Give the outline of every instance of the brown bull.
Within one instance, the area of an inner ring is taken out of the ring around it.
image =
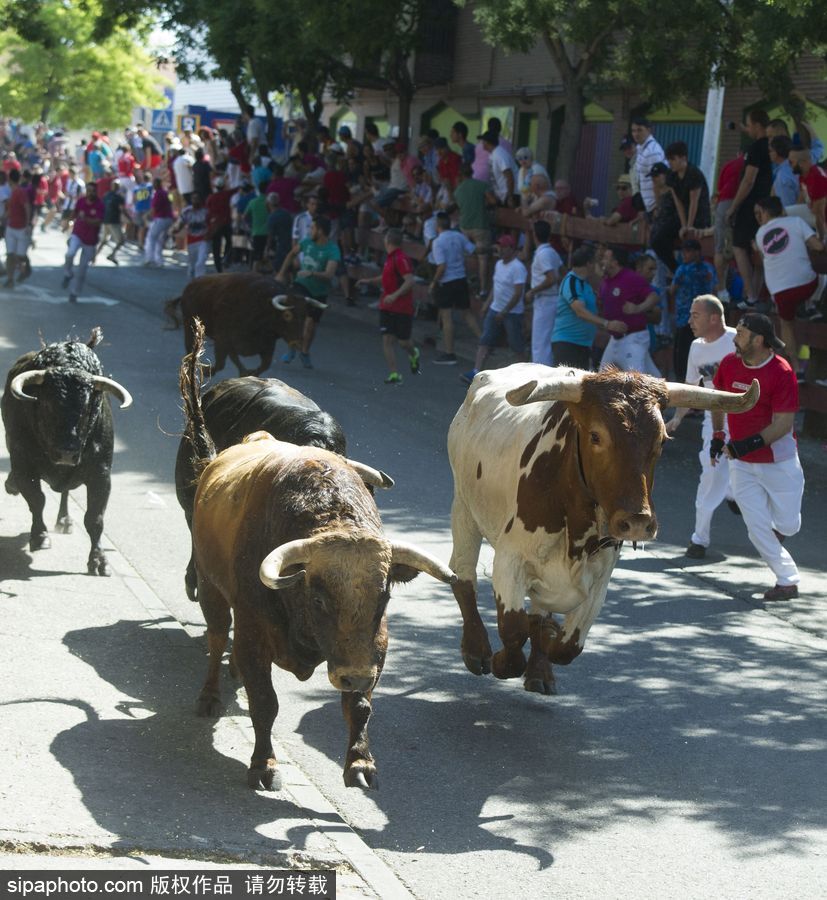
[[[222,370],[228,356],[238,369],[240,375],[258,375],[270,368],[277,340],[281,338],[292,348],[300,348],[307,305],[320,302],[297,295],[286,296],[289,289],[282,283],[268,276],[250,272],[207,275],[192,280],[185,288],[181,296],[165,303],[165,312],[177,328],[180,323],[177,307],[180,306],[183,319],[185,346],[188,353],[193,349],[192,322],[197,317],[203,322],[206,334],[215,342],[214,372]],[[252,370],[245,367],[238,357],[260,355],[260,365]]]
[[[194,375],[196,352],[182,366],[182,390],[188,421],[187,432],[201,461],[210,460],[200,476],[194,504],[192,534],[198,597],[206,620],[210,659],[207,677],[197,703],[200,715],[215,715],[219,708],[219,671],[233,615],[234,625],[233,661],[246,687],[256,743],[247,775],[250,787],[277,788],[280,782],[270,733],[279,707],[269,668],[274,663],[304,681],[325,661],[331,685],[340,691],[349,733],[343,780],[347,786],[375,787],[376,767],[369,748],[367,730],[373,693],[384,664],[387,645],[386,611],[392,583],[411,580],[421,570],[448,584],[454,579],[448,567],[428,554],[385,537],[376,505],[365,483],[386,488],[393,484],[387,475],[323,449],[287,444],[259,431],[215,457],[205,428]]]

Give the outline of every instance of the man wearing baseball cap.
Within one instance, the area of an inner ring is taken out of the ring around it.
[[[526,268],[516,256],[516,240],[511,234],[504,234],[497,241],[501,257],[495,265],[492,288],[482,309],[483,321],[482,334],[477,351],[474,369],[464,373],[459,378],[469,385],[483,365],[491,349],[496,346],[504,329],[510,348],[518,357],[519,361],[527,361],[523,335],[524,291],[528,275]]]
[[[787,361],[775,352],[785,347],[778,338],[768,317],[758,313],[747,313],[738,323],[734,340],[736,352],[723,358],[713,379],[714,386],[720,390],[739,392],[746,390],[755,378],[760,384],[760,399],[750,411],[727,414],[729,440],[724,433],[724,412],[712,410],[713,432],[710,451],[712,466],[716,465],[722,454],[728,455],[732,491],[747,526],[749,538],[775,576],[776,584],[764,593],[764,601],[790,600],[798,596],[799,570],[783,543],[785,537],[797,534],[801,525],[801,503],[804,486],[804,476],[799,462],[793,421],[798,407],[798,389],[795,374]]]

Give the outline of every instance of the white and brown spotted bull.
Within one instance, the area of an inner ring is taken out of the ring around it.
[[[266,432],[256,432],[216,456],[200,408],[195,362],[202,338],[196,336],[196,351],[182,366],[182,394],[188,421],[187,432],[200,461],[207,463],[200,476],[194,502],[192,532],[198,599],[206,620],[210,660],[206,680],[197,702],[200,715],[216,715],[219,709],[219,674],[232,617],[234,621],[233,664],[244,680],[256,741],[248,773],[248,785],[272,790],[280,784],[271,733],[279,707],[270,672],[273,663],[305,681],[325,661],[330,682],[341,694],[342,709],[350,730],[343,775],[346,786],[376,787],[376,766],[369,748],[367,730],[373,692],[383,668],[387,646],[386,611],[393,583],[409,581],[421,571],[450,584],[454,575],[441,561],[407,544],[390,540],[384,535],[377,506],[366,484],[388,488],[393,482],[383,473],[322,448],[301,446],[279,441]]]
[[[269,276],[253,272],[240,272],[200,276],[188,283],[181,296],[167,302],[164,308],[166,314],[176,327],[180,324],[177,310],[180,305],[183,322],[185,348],[188,353],[193,349],[192,323],[196,317],[202,321],[207,336],[213,340],[215,349],[214,372],[222,370],[228,356],[238,369],[239,375],[259,375],[270,367],[277,341],[282,338],[289,347],[298,348],[301,342],[307,305],[327,305],[320,301],[290,293],[286,285]],[[260,364],[252,371],[244,366],[239,357],[260,355]]]
[[[669,405],[740,412],[753,407],[760,391],[756,380],[745,395],[671,383],[638,373],[609,371],[598,374],[531,364],[518,364],[477,375],[449,430],[448,447],[455,485],[451,522],[454,545],[451,566],[458,578],[453,589],[463,617],[462,655],[467,668],[476,675],[492,672],[499,678],[524,677],[525,690],[555,694],[552,663],[568,664],[582,651],[589,630],[603,604],[622,541],[647,541],[656,537],[657,523],[652,498],[655,466],[667,437],[662,414]],[[493,580],[501,648],[494,656],[477,608],[476,570],[483,537],[494,547]],[[530,655],[527,662],[522,647],[530,640]],[[560,624],[553,614],[565,616]]]

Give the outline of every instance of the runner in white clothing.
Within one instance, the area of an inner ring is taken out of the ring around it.
[[[532,306],[531,362],[554,366],[551,344],[551,337],[554,327],[563,262],[557,252],[549,243],[551,228],[548,221],[539,220],[534,223],[533,228],[537,246],[531,265],[531,288],[526,292],[525,301]]]
[[[721,360],[735,351],[735,329],[725,325],[725,314],[722,303],[714,295],[701,295],[692,302],[689,323],[696,338],[690,346],[685,383],[711,388],[714,375]],[[702,470],[695,501],[696,513],[694,530],[685,554],[688,558],[703,559],[710,544],[710,529],[713,513],[725,498],[732,512],[739,512],[730,485],[728,460],[723,456],[715,467],[711,465],[710,446],[713,433],[711,415],[708,410],[704,415],[702,434],[703,445],[699,454]],[[673,435],[688,412],[689,408],[678,408],[672,419],[666,423],[666,432]]]

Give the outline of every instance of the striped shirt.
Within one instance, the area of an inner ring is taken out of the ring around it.
[[[655,196],[652,177],[650,173],[653,166],[659,162],[665,162],[665,154],[660,144],[650,135],[642,144],[638,145],[635,158],[635,167],[639,188],[647,212],[651,212],[655,205]]]

